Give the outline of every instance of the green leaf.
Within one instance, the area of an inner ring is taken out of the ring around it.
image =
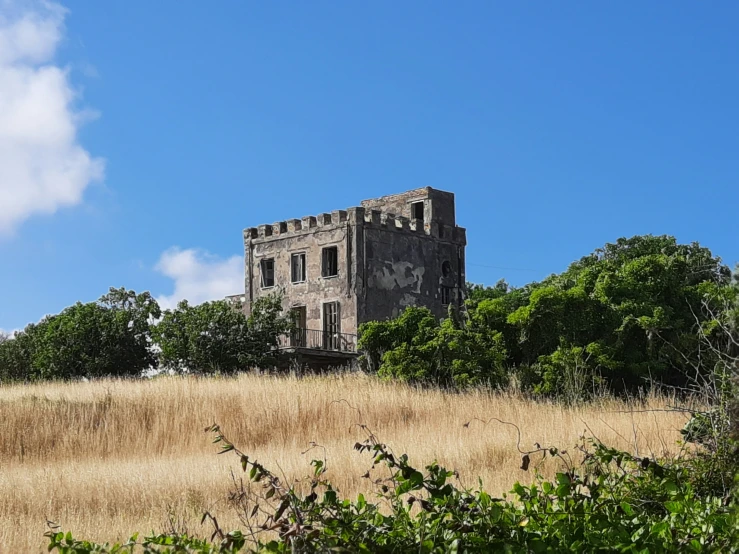
[[[669,512],[675,514],[684,512],[684,506],[681,502],[675,501],[667,501],[664,505]]]
[[[620,506],[626,515],[630,517],[634,515],[634,511],[629,503],[625,501],[621,501]]]

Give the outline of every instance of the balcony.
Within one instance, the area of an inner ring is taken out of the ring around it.
[[[304,370],[321,370],[346,366],[358,357],[356,335],[345,333],[336,333],[312,329],[297,328],[282,335],[278,339],[278,348],[280,355],[278,359],[278,368],[285,369],[297,367],[299,371]]]
[[[290,331],[280,336],[278,340],[278,347],[281,349],[294,349],[317,350],[352,354],[356,354],[357,335],[345,333],[337,333],[319,330],[298,328]]]

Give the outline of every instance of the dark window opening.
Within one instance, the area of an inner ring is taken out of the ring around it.
[[[453,287],[443,286],[441,288],[441,299],[443,305],[449,305],[451,302],[453,294]]]
[[[323,348],[329,350],[338,350],[340,342],[339,306],[338,302],[323,303]]]
[[[291,283],[298,283],[306,281],[306,253],[299,253],[291,255]]]
[[[448,261],[444,261],[442,265],[442,275],[445,277],[449,277],[452,271],[451,263]]]
[[[266,288],[273,287],[275,283],[274,276],[274,259],[264,259],[260,261],[261,273],[261,284],[262,288]]]
[[[338,252],[337,247],[327,247],[322,250],[322,277],[330,277],[338,275]]]
[[[424,218],[424,204],[421,200],[421,202],[415,202],[411,204],[411,218],[418,220],[418,219],[423,220]]]

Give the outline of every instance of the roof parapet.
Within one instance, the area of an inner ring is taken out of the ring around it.
[[[302,218],[302,228],[304,229],[308,229],[315,228],[317,225],[317,218],[314,216],[306,216]]]
[[[466,244],[466,229],[457,226],[445,225],[434,221],[426,223],[423,219],[410,219],[404,216],[375,209],[366,209],[360,205],[343,210],[337,210],[322,213],[317,216],[306,216],[299,219],[293,219],[244,229],[244,240],[249,241],[253,240],[275,238],[287,235],[337,227],[341,225],[352,224],[356,225],[361,223],[372,227],[377,226],[404,232],[421,233],[449,241]]]

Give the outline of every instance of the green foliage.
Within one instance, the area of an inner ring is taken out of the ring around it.
[[[31,332],[31,326],[26,328],[26,332],[16,333],[12,336],[5,336],[0,343],[0,382],[17,381],[30,378],[32,371],[32,346],[33,342]]]
[[[377,486],[376,500],[370,501],[361,494],[354,500],[342,499],[326,478],[326,460],[313,460],[313,475],[301,486],[289,486],[264,466],[236,448],[215,425],[208,428],[222,452],[236,455],[252,486],[240,485],[230,496],[247,529],[225,534],[210,513],[203,516],[214,524],[212,550],[197,538],[159,536],[158,546],[172,540],[168,549],[158,550],[144,542],[145,552],[231,552],[238,551],[283,553],[302,552],[414,552],[435,553],[458,552],[597,552],[647,553],[732,551],[737,543],[737,506],[732,494],[722,498],[698,492],[693,485],[693,459],[665,461],[636,457],[594,441],[584,441],[575,448],[582,461],[574,466],[567,451],[537,447],[534,451],[522,452],[522,469],[529,469],[532,458],[556,457],[563,467],[552,482],[537,476],[532,485],[515,484],[509,497],[493,498],[484,491],[458,487],[455,474],[433,461],[423,469],[413,466],[406,455],[396,455],[370,433],[366,441],[354,445],[357,452],[370,454],[373,467],[364,475]],[[68,553],[125,552],[126,545],[96,547],[52,531],[50,549]],[[276,539],[260,539],[264,530],[275,532]]]
[[[724,320],[725,306],[736,306],[739,293],[730,283],[730,271],[709,250],[697,244],[679,245],[674,237],[649,235],[617,240],[574,263],[563,273],[517,289],[500,280],[493,288],[467,284],[465,315],[460,322],[436,324],[428,311],[410,308],[394,321],[366,323],[360,330],[360,347],[364,349],[370,367],[381,374],[418,381],[465,384],[488,380],[503,384],[506,374],[516,373],[521,387],[536,393],[566,398],[569,403],[585,399],[594,392],[632,393],[653,383],[685,388],[713,372],[717,359],[700,344],[728,335],[725,328],[736,324]]]
[[[365,352],[371,366],[376,367],[380,375],[418,383],[432,383],[442,386],[462,386],[485,382],[495,386],[504,384],[506,376],[503,368],[504,354],[501,334],[473,324],[462,327],[454,314],[440,323],[427,308],[409,307],[395,320],[368,323],[360,327],[359,348]]]
[[[479,284],[469,283],[466,284],[466,288],[465,297],[469,306],[477,307],[480,302],[487,300],[495,300],[503,297],[513,290],[509,284],[504,279],[500,279],[494,286],[488,287]]]
[[[251,316],[247,318],[244,313],[225,300],[208,302],[192,307],[184,300],[173,310],[166,310],[160,322],[152,330],[153,339],[160,349],[159,359],[163,367],[180,371],[232,373],[252,366],[267,367],[274,364],[273,354],[279,335],[289,329],[289,321],[281,312],[281,299],[277,296],[266,296],[255,301]]]
[[[87,541],[75,539],[70,532],[51,531],[45,534],[49,539],[48,551],[63,554],[131,554],[135,553],[150,554],[176,553],[181,554],[229,554],[243,551],[245,540],[240,532],[229,533],[216,543],[209,542],[200,538],[183,535],[164,534],[148,536],[139,543],[137,534],[133,535],[127,542],[115,544],[97,544]]]
[[[536,392],[556,396],[568,404],[573,404],[586,399],[591,396],[597,396],[603,385],[603,381],[600,375],[593,373],[593,366],[589,363],[591,354],[581,347],[561,345],[551,354],[539,357],[538,369],[541,380],[534,388]]]
[[[552,367],[558,364],[552,357],[562,357],[569,348],[582,348],[582,359],[591,375],[601,376],[614,391],[632,391],[650,379],[669,385],[686,386],[688,373],[693,374],[691,360],[684,357],[685,352],[698,352],[697,343],[700,339],[696,329],[714,317],[704,309],[706,301],[721,293],[729,281],[729,269],[707,249],[696,244],[679,245],[673,237],[648,235],[619,240],[574,263],[563,274],[553,276],[533,287],[527,303],[509,314],[507,321],[519,329],[523,363],[537,367],[540,380],[539,391],[561,391],[563,376]]]
[[[68,378],[87,377],[139,375],[143,370],[156,365],[156,358],[150,347],[150,321],[160,315],[159,306],[148,292],[137,294],[133,291],[113,288],[96,302],[76,304],[67,308],[58,315],[48,316],[38,323],[29,325],[12,339],[0,344],[0,377],[7,379]]]
[[[252,305],[252,311],[248,319],[251,364],[264,367],[273,365],[275,361],[275,350],[278,345],[278,338],[293,327],[293,322],[288,314],[283,314],[282,305],[282,297],[276,293],[257,298]]]
[[[147,292],[138,294],[130,290],[113,288],[96,302],[75,304],[56,315],[48,316],[38,323],[28,325],[22,332],[0,339],[0,381],[135,376],[160,364],[167,368],[200,372],[232,372],[254,366],[267,367],[273,365],[278,336],[289,329],[289,319],[281,314],[281,298],[274,296],[263,297],[256,301],[249,319],[227,301],[208,302],[194,307],[183,301],[173,310],[162,313],[156,300]]]

